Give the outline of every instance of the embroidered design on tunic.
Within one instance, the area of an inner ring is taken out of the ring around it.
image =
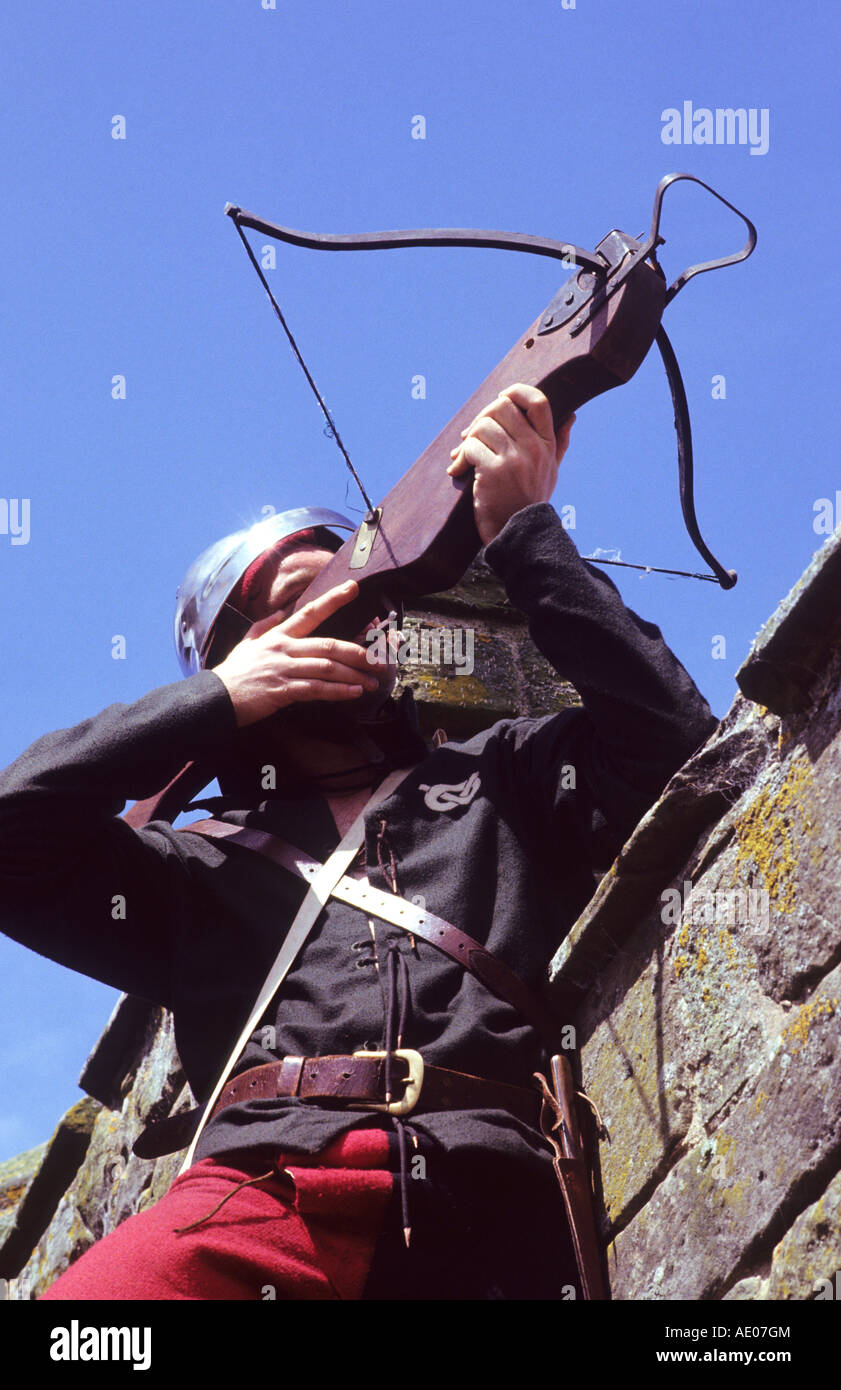
[[[481,784],[479,772],[474,771],[460,784],[421,784],[419,789],[426,793],[424,800],[427,807],[434,811],[449,811],[458,806],[469,804],[479,792]]]

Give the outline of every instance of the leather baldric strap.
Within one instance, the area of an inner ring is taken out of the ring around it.
[[[558,1022],[551,1010],[512,970],[477,941],[450,923],[400,896],[377,889],[365,878],[353,878],[343,874],[330,889],[330,895],[370,915],[386,921],[436,946],[477,978],[490,990],[518,1011],[553,1049],[557,1042]],[[282,867],[312,884],[322,868],[317,860],[276,836],[250,827],[242,827],[210,818],[190,825],[184,830],[219,839],[260,853]]]
[[[387,799],[408,774],[409,769],[403,768],[390,773],[372,795],[331,856],[310,878],[308,891],[291,926],[248,1018],[204,1110],[204,1114],[180,1172],[185,1172],[192,1164],[198,1140],[218,1098],[242,1051],[289,970],[335,886],[343,876],[355,857],[363,841],[365,832],[365,814],[371,807]],[[184,829],[192,832],[193,826]]]

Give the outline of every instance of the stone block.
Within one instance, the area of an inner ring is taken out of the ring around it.
[[[800,1214],[774,1251],[766,1296],[771,1300],[841,1299],[841,1171],[830,1183],[820,1198]]]
[[[841,1150],[841,1069],[835,1063],[841,1043],[841,967],[835,967],[808,1001],[788,1015],[774,1046],[772,1057],[746,1088],[737,1105],[712,1137],[701,1140],[675,1164],[648,1202],[618,1234],[609,1252],[613,1296],[624,1299],[693,1299],[718,1297],[745,1263],[796,1211],[808,1186],[837,1168]]]
[[[13,1284],[13,1295],[16,1300],[34,1300],[40,1297],[71,1264],[93,1245],[95,1238],[85,1224],[72,1197],[67,1193],[60,1201],[47,1231],[37,1245],[25,1267]]]
[[[5,1236],[0,1257],[0,1275],[9,1278],[16,1277],[29,1258],[30,1253],[39,1242],[56,1214],[63,1195],[72,1182],[87,1152],[101,1107],[96,1101],[85,1097],[66,1112],[46,1146],[39,1166],[33,1174],[14,1212],[14,1218]]]
[[[841,896],[841,824],[836,803],[841,779],[841,742],[836,740],[814,762],[804,747],[798,743],[782,761],[771,761],[746,805],[735,818],[736,853],[733,868],[734,883],[748,879],[767,893],[771,924],[753,923],[748,933],[748,944],[755,954],[759,981],[764,991],[775,1000],[794,999],[835,962],[841,949],[841,924],[836,907]]]
[[[43,1159],[47,1145],[42,1144],[0,1164],[0,1248],[14,1223],[16,1211]]]
[[[752,1276],[738,1282],[723,1297],[722,1301],[755,1301],[767,1298],[767,1281],[757,1276]]]
[[[690,1097],[681,1068],[668,1063],[663,1051],[662,967],[655,949],[657,927],[648,926],[639,932],[602,979],[599,1001],[604,1014],[592,1029],[586,1009],[580,1019],[580,1036],[589,1034],[581,1050],[582,1087],[600,1108],[610,1140],[601,1144],[599,1159],[605,1225],[610,1228],[655,1180],[666,1155],[673,1151],[688,1129],[691,1117]],[[645,962],[641,972],[632,948],[636,941]]]
[[[51,1225],[29,1254],[16,1285],[17,1298],[37,1298],[94,1242],[109,1234],[123,1221],[162,1197],[177,1174],[183,1155],[168,1156],[153,1163],[133,1156],[131,1146],[147,1120],[169,1114],[174,1104],[192,1103],[174,1044],[172,1017],[161,1008],[148,1016],[144,1035],[138,1042],[135,1058],[125,1081],[126,1093],[120,1110],[103,1109],[90,1100],[83,1103],[98,1112],[84,1156],[72,1182],[67,1178]]]
[[[786,1011],[765,998],[758,984],[755,958],[746,939],[745,923],[735,920],[740,903],[720,887],[731,879],[726,855],[694,883],[679,878],[660,893],[660,903],[607,964],[578,1017],[583,1085],[602,1110],[611,1138],[600,1150],[602,1193],[607,1227],[624,1221],[628,1213],[654,1186],[684,1143],[690,1144],[719,1126],[748,1083],[764,1065],[786,1020]]]

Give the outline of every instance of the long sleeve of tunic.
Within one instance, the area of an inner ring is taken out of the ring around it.
[[[620,845],[670,777],[716,727],[708,706],[655,627],[628,610],[610,579],[582,561],[551,505],[538,503],[514,515],[485,555],[527,620],[534,641],[558,672],[577,687],[584,705],[539,719],[510,719],[463,743],[448,743],[415,765],[396,792],[366,817],[367,873],[376,887],[389,887],[378,866],[378,843],[393,855],[399,891],[484,943],[535,988],[544,980],[547,961],[592,893],[594,864]],[[254,854],[157,822],[137,832],[119,818],[125,802],[146,797],[172,777],[188,758],[209,758],[236,738],[233,707],[219,678],[207,671],[37,741],[0,778],[0,925],[7,934],[66,966],[173,1008],[180,1055],[195,1095],[207,1096],[304,894],[300,881]],[[235,1070],[291,1054],[309,1056],[381,1046],[383,1031],[383,961],[390,948],[409,953],[410,1005],[405,1045],[419,1049],[427,1062],[524,1086],[542,1057],[540,1040],[515,1011],[436,949],[380,922],[372,934],[363,914],[331,900]],[[232,1105],[205,1128],[198,1157],[264,1145],[311,1153],[366,1117],[291,1099]],[[258,796],[224,817],[276,833],[323,861],[338,841],[326,801],[306,791],[296,798]],[[522,1158],[543,1152],[537,1135],[503,1113],[477,1111],[418,1116],[417,1127],[448,1150],[494,1148]]]

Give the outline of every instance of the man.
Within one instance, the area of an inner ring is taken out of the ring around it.
[[[550,956],[592,893],[594,865],[616,851],[669,778],[716,725],[706,704],[655,628],[628,611],[607,577],[583,563],[549,503],[573,421],[555,435],[548,401],[536,389],[519,384],[502,393],[474,421],[449,467],[454,477],[472,468],[474,512],[486,555],[547,659],[580,690],[585,707],[537,720],[506,720],[463,744],[446,743],[429,753],[389,700],[393,670],[369,662],[366,645],[312,635],[357,589],[348,583],[293,613],[294,604],[331,554],[318,530],[288,539],[237,577],[227,604],[253,625],[227,654],[201,646],[214,668],[35,744],[0,781],[0,898],[5,931],[57,960],[173,1009],[180,1057],[196,1097],[207,1102],[305,891],[296,875],[240,845],[157,822],[137,833],[118,818],[125,800],[147,797],[170,779],[187,757],[213,759],[224,795],[209,807],[223,823],[266,831],[323,863],[365,805],[364,842],[350,872],[443,920],[488,950],[484,982],[445,949],[331,896],[276,995],[253,1026],[188,1168],[157,1207],[131,1219],[85,1254],[50,1290],[46,1298],[559,1298],[580,1295],[561,1201],[538,1124],[532,1074],[545,1067],[552,1026],[532,1008]],[[413,1087],[412,1057],[426,1065],[420,1090],[405,1114],[387,1114]],[[406,776],[378,800],[375,788],[394,766]],[[374,1071],[376,1099],[359,1100],[362,1072]],[[126,923],[114,925],[109,910],[115,893],[126,902]],[[277,770],[276,789],[266,793],[266,767]]]

